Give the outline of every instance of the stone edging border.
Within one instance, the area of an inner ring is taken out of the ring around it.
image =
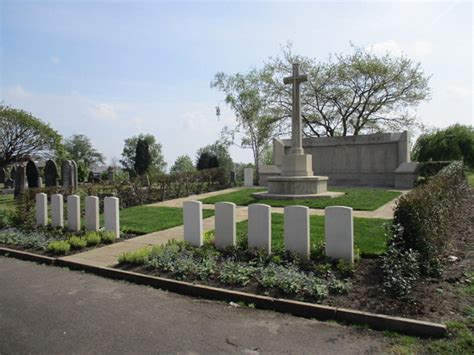
[[[121,280],[162,289],[184,295],[216,300],[251,303],[258,308],[272,310],[307,318],[314,318],[320,320],[333,320],[350,324],[365,324],[376,330],[385,330],[396,331],[403,334],[424,337],[444,337],[447,333],[447,327],[443,324],[359,311],[284,299],[280,299],[225,289],[218,288],[158,277],[106,267],[98,267],[65,260],[7,248],[0,247],[0,255],[9,256],[24,260],[33,261],[49,265],[54,265],[92,273],[101,276],[117,280]]]

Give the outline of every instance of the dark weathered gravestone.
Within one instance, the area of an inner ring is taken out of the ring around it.
[[[71,176],[72,174],[71,178],[73,189],[73,191],[77,191],[78,189],[78,168],[77,163],[73,160],[71,160]]]
[[[26,166],[26,175],[29,189],[30,188],[38,188],[38,185],[39,171],[34,161],[30,160],[29,160]]]
[[[6,178],[5,184],[5,188],[13,188],[14,186],[14,180],[10,178],[8,178],[7,180]]]
[[[16,172],[15,166],[14,168],[13,166],[10,172],[10,178],[13,180],[15,180]]]
[[[110,181],[114,181],[115,179],[115,173],[113,167],[109,167],[107,170],[107,180]]]
[[[14,185],[15,183],[14,193],[14,197],[17,198],[24,194],[25,189],[26,173],[26,169],[24,165],[18,165],[15,170],[15,178]]]
[[[6,180],[6,170],[2,167],[0,167],[0,184],[4,184]]]
[[[61,167],[62,185],[65,190],[69,192],[72,190],[72,174],[71,169],[72,171],[72,165],[70,161],[68,160],[64,160]]]
[[[147,187],[149,187],[150,186],[150,182],[149,177],[147,173],[144,173],[140,178],[141,180],[142,186]]]
[[[54,187],[58,185],[58,178],[59,176],[57,167],[56,163],[52,160],[48,160],[46,163],[44,170],[45,180],[45,186],[48,187]]]

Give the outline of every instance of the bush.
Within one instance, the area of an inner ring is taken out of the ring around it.
[[[7,228],[9,229],[0,230],[0,244],[15,245],[23,247],[29,249],[41,249],[46,250],[47,247],[52,238],[48,235],[40,231],[26,231],[14,228]]]
[[[426,179],[436,175],[437,174],[444,168],[451,164],[453,162],[449,161],[427,161],[429,162],[424,162],[420,163],[419,177]]]
[[[93,246],[98,245],[101,241],[101,237],[99,233],[95,232],[87,232],[84,238],[86,242],[87,246]]]
[[[382,267],[384,275],[384,281],[383,283],[384,291],[388,296],[403,300],[407,299],[414,284],[419,279],[419,254],[410,249],[405,251],[399,249],[393,244],[388,249],[383,259]]]
[[[82,249],[86,247],[87,246],[87,242],[85,238],[82,238],[77,236],[73,236],[69,238],[67,242],[68,242],[72,249]]]
[[[151,253],[151,249],[150,247],[146,247],[144,248],[130,252],[126,252],[120,255],[118,260],[119,264],[125,264],[136,265],[140,266],[145,264],[148,260],[149,257]]]
[[[445,251],[450,242],[450,239],[454,237],[451,232],[455,220],[453,216],[458,210],[469,190],[462,164],[458,162],[454,162],[443,169],[426,184],[420,185],[407,194],[401,197],[394,212],[393,237],[388,244],[396,244],[396,247],[403,251],[413,250],[419,254],[420,274],[435,276],[440,273],[440,265],[439,258]]]
[[[419,137],[413,149],[413,159],[421,162],[430,161],[444,161],[463,160],[470,168],[474,167],[474,127],[465,125],[455,124],[443,130],[439,130],[430,134],[424,134]]]
[[[66,241],[53,241],[48,244],[47,250],[57,255],[63,255],[69,252],[70,248],[71,248],[70,244]]]
[[[100,234],[100,238],[103,243],[111,244],[112,243],[116,240],[116,237],[115,232],[111,231],[101,231]]]
[[[218,277],[221,282],[225,284],[243,286],[247,285],[250,281],[255,271],[255,267],[251,266],[245,263],[238,263],[228,260],[223,263]]]

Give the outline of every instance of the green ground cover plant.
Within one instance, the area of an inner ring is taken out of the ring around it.
[[[266,294],[275,293],[287,295],[304,300],[320,300],[331,294],[335,295],[346,293],[351,286],[345,274],[341,273],[336,263],[330,262],[326,257],[302,261],[297,255],[286,252],[276,252],[269,256],[259,250],[243,248],[240,240],[238,246],[220,250],[216,249],[212,243],[207,243],[201,248],[194,247],[182,241],[171,241],[164,245],[144,248],[136,251],[122,254],[119,258],[119,264],[123,266],[140,266],[152,272],[156,271],[176,279],[191,281],[197,280],[232,287],[253,287]]]
[[[265,189],[245,189],[230,193],[218,195],[200,200],[205,204],[214,204],[218,202],[232,202],[238,205],[247,205],[255,203],[261,203],[269,205],[273,207],[283,207],[293,205],[302,205],[316,209],[323,209],[330,206],[346,206],[351,207],[356,210],[372,211],[381,207],[402,194],[399,192],[376,188],[361,188],[331,188],[331,191],[342,192],[346,194],[339,197],[308,200],[258,200],[250,195],[253,193],[265,191]]]

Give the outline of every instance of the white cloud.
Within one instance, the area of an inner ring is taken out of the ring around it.
[[[8,98],[13,101],[16,100],[20,100],[28,98],[32,95],[32,94],[22,87],[22,85],[18,84],[11,87],[6,88],[2,96],[6,99]]]
[[[410,57],[418,58],[419,59],[425,57],[433,52],[433,47],[431,43],[423,40],[419,40],[412,42],[402,44],[394,40],[388,40],[382,42],[376,43],[366,46],[367,50],[377,55],[382,55],[389,54],[399,56],[406,54]]]
[[[116,120],[118,117],[115,107],[110,104],[104,103],[96,103],[98,104],[93,104],[89,109],[90,114],[95,118],[99,120],[110,121]]]

